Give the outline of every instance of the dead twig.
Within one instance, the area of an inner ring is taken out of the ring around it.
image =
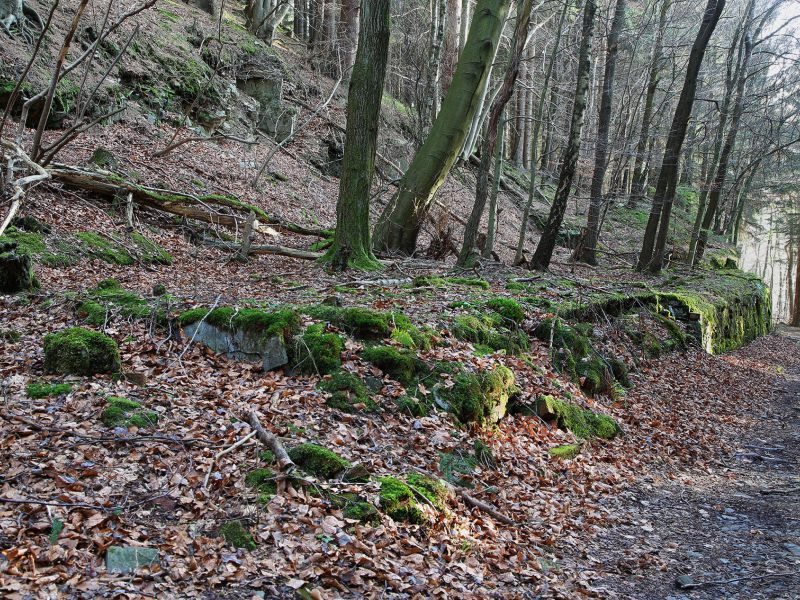
[[[284,473],[289,473],[295,469],[295,465],[289,456],[279,439],[273,434],[265,430],[261,424],[255,411],[250,411],[245,419],[255,431],[257,439],[269,448],[275,457],[280,471]]]
[[[254,430],[238,441],[230,446],[222,450],[215,455],[210,463],[202,485],[202,489],[207,489],[209,480],[215,463],[223,456],[238,448],[254,437],[258,432]]]

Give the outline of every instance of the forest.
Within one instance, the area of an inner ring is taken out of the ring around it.
[[[0,0],[0,561],[0,597],[19,600],[65,598],[525,598],[742,599],[795,598],[800,582],[800,229],[800,1],[781,0]]]

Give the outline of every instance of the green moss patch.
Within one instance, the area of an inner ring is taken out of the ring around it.
[[[549,455],[555,458],[568,459],[574,459],[580,452],[580,445],[576,444],[566,444],[568,445],[563,445],[552,448],[548,451]]]
[[[236,548],[245,549],[251,551],[255,550],[257,546],[253,537],[249,530],[244,527],[241,522],[237,520],[233,520],[225,523],[220,527],[218,533],[228,544]]]
[[[519,324],[525,319],[525,312],[521,305],[513,299],[507,298],[493,298],[486,302],[487,308],[494,311],[505,320],[514,324]]]
[[[380,507],[392,520],[420,524],[426,522],[425,515],[417,501],[411,488],[405,482],[393,477],[387,476],[378,478],[380,485]]]
[[[131,233],[131,239],[138,248],[141,262],[148,264],[154,264],[171,265],[173,261],[172,255],[159,245],[138,232]]]
[[[591,326],[586,324],[572,327],[564,323],[561,319],[555,318],[546,318],[539,323],[534,331],[534,335],[540,340],[549,343],[552,338],[553,347],[557,349],[566,348],[580,358],[588,356],[591,348],[590,343],[588,338],[591,333]]]
[[[480,289],[486,290],[490,289],[490,285],[488,281],[478,278],[453,277],[449,277],[445,279],[449,283],[458,285],[462,285],[472,287],[476,287]]]
[[[145,428],[155,426],[160,418],[156,412],[145,410],[140,403],[123,397],[110,396],[107,398],[108,406],[101,414],[101,420],[107,427],[128,426],[134,426],[138,428]]]
[[[78,306],[78,312],[88,323],[98,326],[103,326],[115,318],[146,318],[154,315],[160,323],[166,321],[166,315],[163,310],[154,310],[146,300],[134,293],[126,290],[114,278],[99,282],[97,287],[87,292],[85,298]]]
[[[404,314],[395,311],[384,312],[366,308],[354,307],[341,307],[321,305],[305,308],[306,313],[312,317],[327,322],[360,339],[384,339],[391,336],[395,330],[406,331],[414,343],[419,347],[430,347],[430,342],[411,322]]]
[[[374,346],[365,348],[361,353],[361,357],[377,367],[387,375],[406,386],[412,385],[418,374],[425,369],[425,363],[419,359],[414,351],[404,348],[399,349],[391,346]]]
[[[429,403],[418,398],[404,394],[394,400],[398,410],[408,415],[415,417],[423,417],[429,415]]]
[[[528,339],[524,332],[516,328],[510,329],[503,326],[501,316],[496,315],[456,315],[452,328],[452,333],[458,339],[495,350],[504,350],[509,354],[518,354],[528,349]]]
[[[323,391],[329,392],[332,396],[325,402],[329,407],[348,412],[355,412],[362,410],[369,412],[374,412],[378,410],[378,406],[370,396],[368,388],[359,376],[340,370],[333,373],[330,378],[322,381],[318,387]]]
[[[201,321],[223,329],[232,330],[256,331],[268,338],[278,335],[285,343],[298,331],[300,320],[298,313],[292,309],[282,309],[274,311],[269,311],[253,308],[245,308],[219,307],[209,311],[205,308],[197,308],[184,312],[178,317],[178,321],[181,326],[186,326]]]
[[[127,249],[121,245],[107,238],[96,232],[87,231],[75,234],[76,239],[81,243],[83,252],[90,257],[99,259],[111,264],[124,265],[132,265],[135,261],[133,257]]]
[[[29,398],[38,399],[53,396],[57,396],[70,393],[72,390],[72,386],[68,383],[49,383],[36,382],[28,384],[26,388],[26,394]]]
[[[412,473],[407,476],[406,483],[418,493],[424,497],[438,510],[445,510],[450,496],[450,493],[447,487],[441,480],[428,476],[416,473]]]
[[[505,414],[509,398],[517,391],[514,385],[515,378],[512,371],[504,366],[499,366],[493,370],[470,372],[463,371],[455,375],[452,387],[437,386],[434,391],[446,404],[449,410],[462,424],[475,423],[479,425],[491,425],[497,423]]]
[[[303,335],[296,338],[292,345],[292,352],[291,361],[295,370],[303,373],[325,375],[332,373],[341,367],[341,354],[344,348],[344,341],[341,336],[334,333],[326,333],[324,324],[320,323],[307,327]]]
[[[597,437],[605,439],[612,439],[620,432],[620,428],[612,418],[589,410],[553,397],[549,395],[542,395],[537,402],[537,413],[543,420],[555,422],[558,427],[567,429],[578,437],[587,439],[593,437]]]
[[[276,476],[272,470],[265,468],[260,468],[249,472],[245,478],[245,484],[249,487],[255,489],[259,494],[259,501],[263,502],[267,502],[277,493]]]
[[[121,367],[120,358],[116,342],[111,338],[101,333],[83,328],[73,327],[54,333],[49,334],[44,337],[44,365],[45,371],[54,373],[82,375],[88,376],[100,373],[114,373],[119,372]]]
[[[345,459],[328,449],[314,444],[307,443],[298,445],[288,451],[289,456],[292,460],[300,469],[321,479],[331,479],[342,473],[351,467],[351,464]]]

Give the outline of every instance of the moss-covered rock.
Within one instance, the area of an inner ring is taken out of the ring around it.
[[[121,365],[117,344],[113,339],[101,333],[83,328],[73,327],[54,333],[49,334],[44,337],[44,365],[45,371],[53,373],[83,375],[87,376],[102,373],[115,373],[120,371]]]
[[[296,465],[301,469],[321,479],[331,479],[342,473],[351,467],[351,464],[345,459],[328,449],[318,445],[309,443],[305,443],[297,446],[288,451],[289,456]]]
[[[581,384],[582,389],[588,394],[592,395],[597,394],[607,394],[612,393],[614,381],[614,375],[608,362],[597,354],[594,354],[589,357],[579,360],[576,365],[576,374]]]
[[[218,533],[228,544],[236,548],[245,549],[251,551],[255,550],[257,546],[253,537],[249,530],[245,528],[239,520],[233,520],[225,523],[220,527]]]
[[[551,448],[548,452],[550,456],[567,460],[575,458],[580,452],[581,448],[579,444],[567,444]]]
[[[20,251],[17,242],[0,242],[0,293],[13,294],[38,289],[39,285],[38,281],[34,274],[30,255]]]
[[[369,412],[377,412],[378,406],[370,396],[368,388],[362,380],[354,374],[340,370],[333,373],[331,377],[320,382],[319,387],[322,391],[330,392],[331,396],[326,402],[329,407],[348,412],[355,412],[362,410]]]
[[[414,351],[404,348],[398,348],[390,346],[372,346],[364,349],[361,353],[361,357],[377,367],[387,375],[406,386],[412,385],[417,375],[425,369],[425,363],[419,359]]]
[[[492,350],[504,350],[509,354],[518,354],[528,349],[528,339],[524,332],[516,328],[510,329],[503,327],[501,323],[503,317],[494,318],[488,315],[459,315],[455,317],[452,329],[453,335],[458,339],[470,342],[479,346],[484,346]]]
[[[292,344],[292,354],[290,358],[294,369],[302,373],[324,375],[332,373],[341,367],[341,356],[344,346],[342,337],[334,333],[326,333],[324,324],[320,323],[307,327],[302,336],[296,337]]]
[[[384,339],[391,336],[394,331],[398,330],[406,332],[418,347],[429,347],[430,342],[411,322],[406,316],[399,312],[394,311],[386,312],[360,307],[343,307],[324,305],[306,307],[305,312],[314,318],[327,322],[360,339]]]
[[[379,499],[381,509],[394,520],[418,524],[426,522],[425,515],[417,501],[411,488],[404,482],[394,477],[387,476],[378,478],[380,485]]]
[[[145,410],[140,403],[123,397],[107,396],[108,407],[101,414],[101,420],[107,427],[128,426],[134,426],[138,428],[145,428],[155,426],[160,418],[156,412]]]
[[[548,395],[541,395],[537,402],[537,413],[543,420],[555,422],[558,427],[567,429],[580,438],[586,438],[597,437],[605,439],[612,439],[620,432],[620,428],[612,418],[580,407]]]
[[[491,425],[496,423],[505,415],[509,398],[517,391],[514,385],[515,378],[512,371],[504,366],[499,366],[492,370],[473,372],[460,371],[453,378],[453,383],[452,387],[437,386],[434,391],[446,405],[449,411],[463,424],[474,423],[480,425]]]
[[[26,387],[26,394],[29,398],[38,399],[53,396],[57,396],[70,393],[73,390],[71,384],[67,383],[55,383],[33,382]]]

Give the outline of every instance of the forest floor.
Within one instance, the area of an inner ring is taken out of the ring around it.
[[[604,532],[593,541],[590,553],[599,558],[598,570],[607,573],[598,579],[610,597],[675,600],[732,598],[743,599],[790,599],[800,597],[800,519],[796,510],[800,499],[800,370],[796,348],[790,360],[793,364],[775,384],[774,395],[750,410],[755,425],[751,431],[728,441],[736,450],[706,471],[685,470],[667,479],[656,476],[638,484],[624,494],[625,502],[617,509],[623,524]],[[770,336],[742,352],[758,361],[766,357],[759,351],[781,341],[777,336]],[[781,326],[778,335],[800,344],[800,329]]]

